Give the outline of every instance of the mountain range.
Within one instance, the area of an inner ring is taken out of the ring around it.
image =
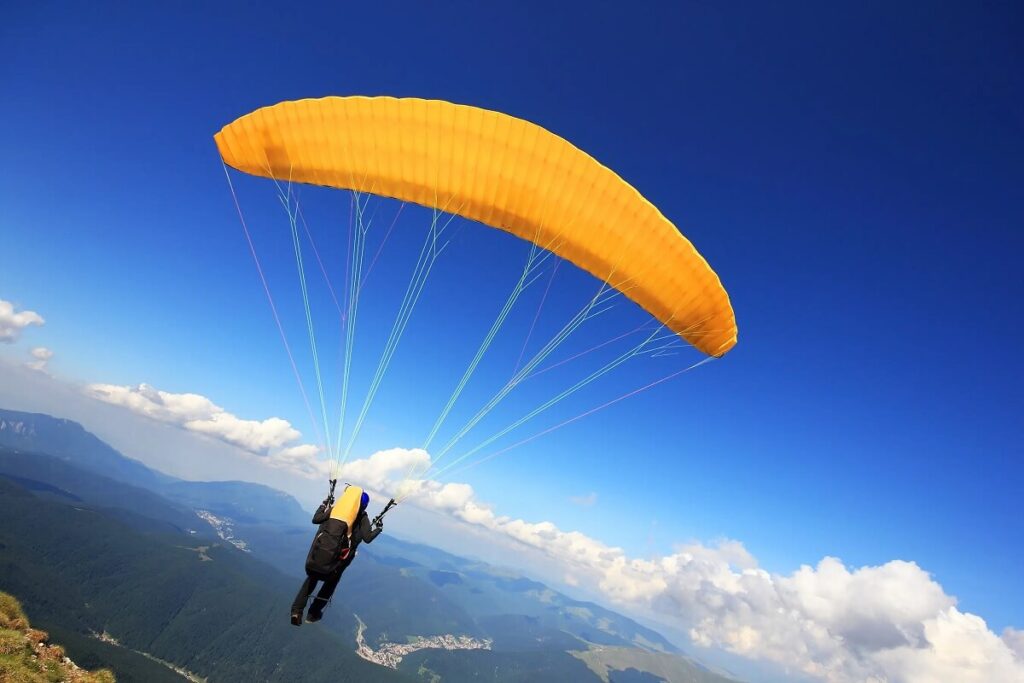
[[[299,582],[311,533],[310,516],[289,494],[248,482],[189,482],[171,477],[123,455],[73,421],[0,409],[0,588],[18,596],[32,620],[56,636],[81,666],[111,668],[121,681],[205,680],[212,681],[461,681],[465,680],[729,683],[732,679],[693,660],[657,632],[611,610],[572,598],[516,573],[384,534],[360,551],[321,623],[296,629],[287,622],[287,610]]]

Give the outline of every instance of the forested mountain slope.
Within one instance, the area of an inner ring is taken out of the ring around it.
[[[688,683],[729,683],[729,679],[702,666],[653,630],[607,608],[574,599],[520,574],[385,535],[359,550],[322,622],[296,629],[287,622],[288,607],[302,575],[303,561],[314,526],[293,497],[271,488],[244,482],[188,482],[168,477],[118,453],[74,423],[47,416],[0,411],[0,586],[22,597],[30,616],[65,642],[70,653],[90,667],[108,666],[124,681],[179,681],[184,674],[213,681],[465,681],[682,681]],[[54,446],[58,455],[36,450]]]

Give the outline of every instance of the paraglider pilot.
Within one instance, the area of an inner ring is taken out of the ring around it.
[[[371,522],[366,512],[370,496],[358,486],[347,486],[340,499],[335,504],[333,495],[334,485],[332,480],[330,494],[319,507],[312,518],[312,524],[318,524],[319,528],[309,550],[305,566],[307,577],[300,588],[291,609],[291,623],[297,626],[301,625],[303,612],[310,596],[321,581],[321,587],[309,608],[306,618],[309,622],[319,621],[344,572],[354,559],[358,545],[362,542],[371,543],[383,530],[383,512]],[[384,512],[395,504],[392,500]]]

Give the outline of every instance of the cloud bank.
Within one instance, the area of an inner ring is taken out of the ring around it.
[[[319,458],[320,448],[310,444],[298,444],[302,434],[286,420],[276,417],[259,420],[244,419],[228,412],[208,398],[198,394],[165,392],[146,384],[127,386],[94,383],[83,388],[85,394],[95,399],[125,408],[140,415],[218,440],[241,449],[248,454],[261,457],[269,465],[289,470],[306,478],[319,478],[325,476],[327,464]]]
[[[773,574],[758,567],[757,560],[737,541],[680,546],[674,553],[653,559],[631,558],[622,550],[578,532],[561,530],[551,522],[531,522],[499,515],[477,499],[470,485],[422,480],[399,483],[412,464],[424,469],[431,461],[426,451],[395,448],[346,465],[345,476],[377,490],[403,490],[413,502],[545,555],[575,582],[595,587],[612,602],[669,620],[685,629],[696,646],[720,648],[749,659],[768,661],[827,683],[1011,683],[1024,680],[1024,632],[1008,628],[1001,637],[991,631],[981,617],[958,610],[955,601],[931,576],[914,562],[894,560],[878,566],[851,568],[835,557],[825,557],[814,566],[803,566],[789,575]]]
[[[25,311],[15,312],[14,303],[0,299],[0,343],[14,343],[19,339],[23,330],[30,326],[41,326],[45,324],[45,320],[37,313],[33,311]]]

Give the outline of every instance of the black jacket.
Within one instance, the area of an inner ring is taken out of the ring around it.
[[[382,531],[382,527],[373,528],[370,519],[364,510],[358,514],[351,530],[351,546],[353,554],[359,543],[364,542],[371,543]],[[322,530],[324,525],[330,518],[330,514],[331,506],[325,501],[317,510],[312,519],[312,523],[320,525]]]

